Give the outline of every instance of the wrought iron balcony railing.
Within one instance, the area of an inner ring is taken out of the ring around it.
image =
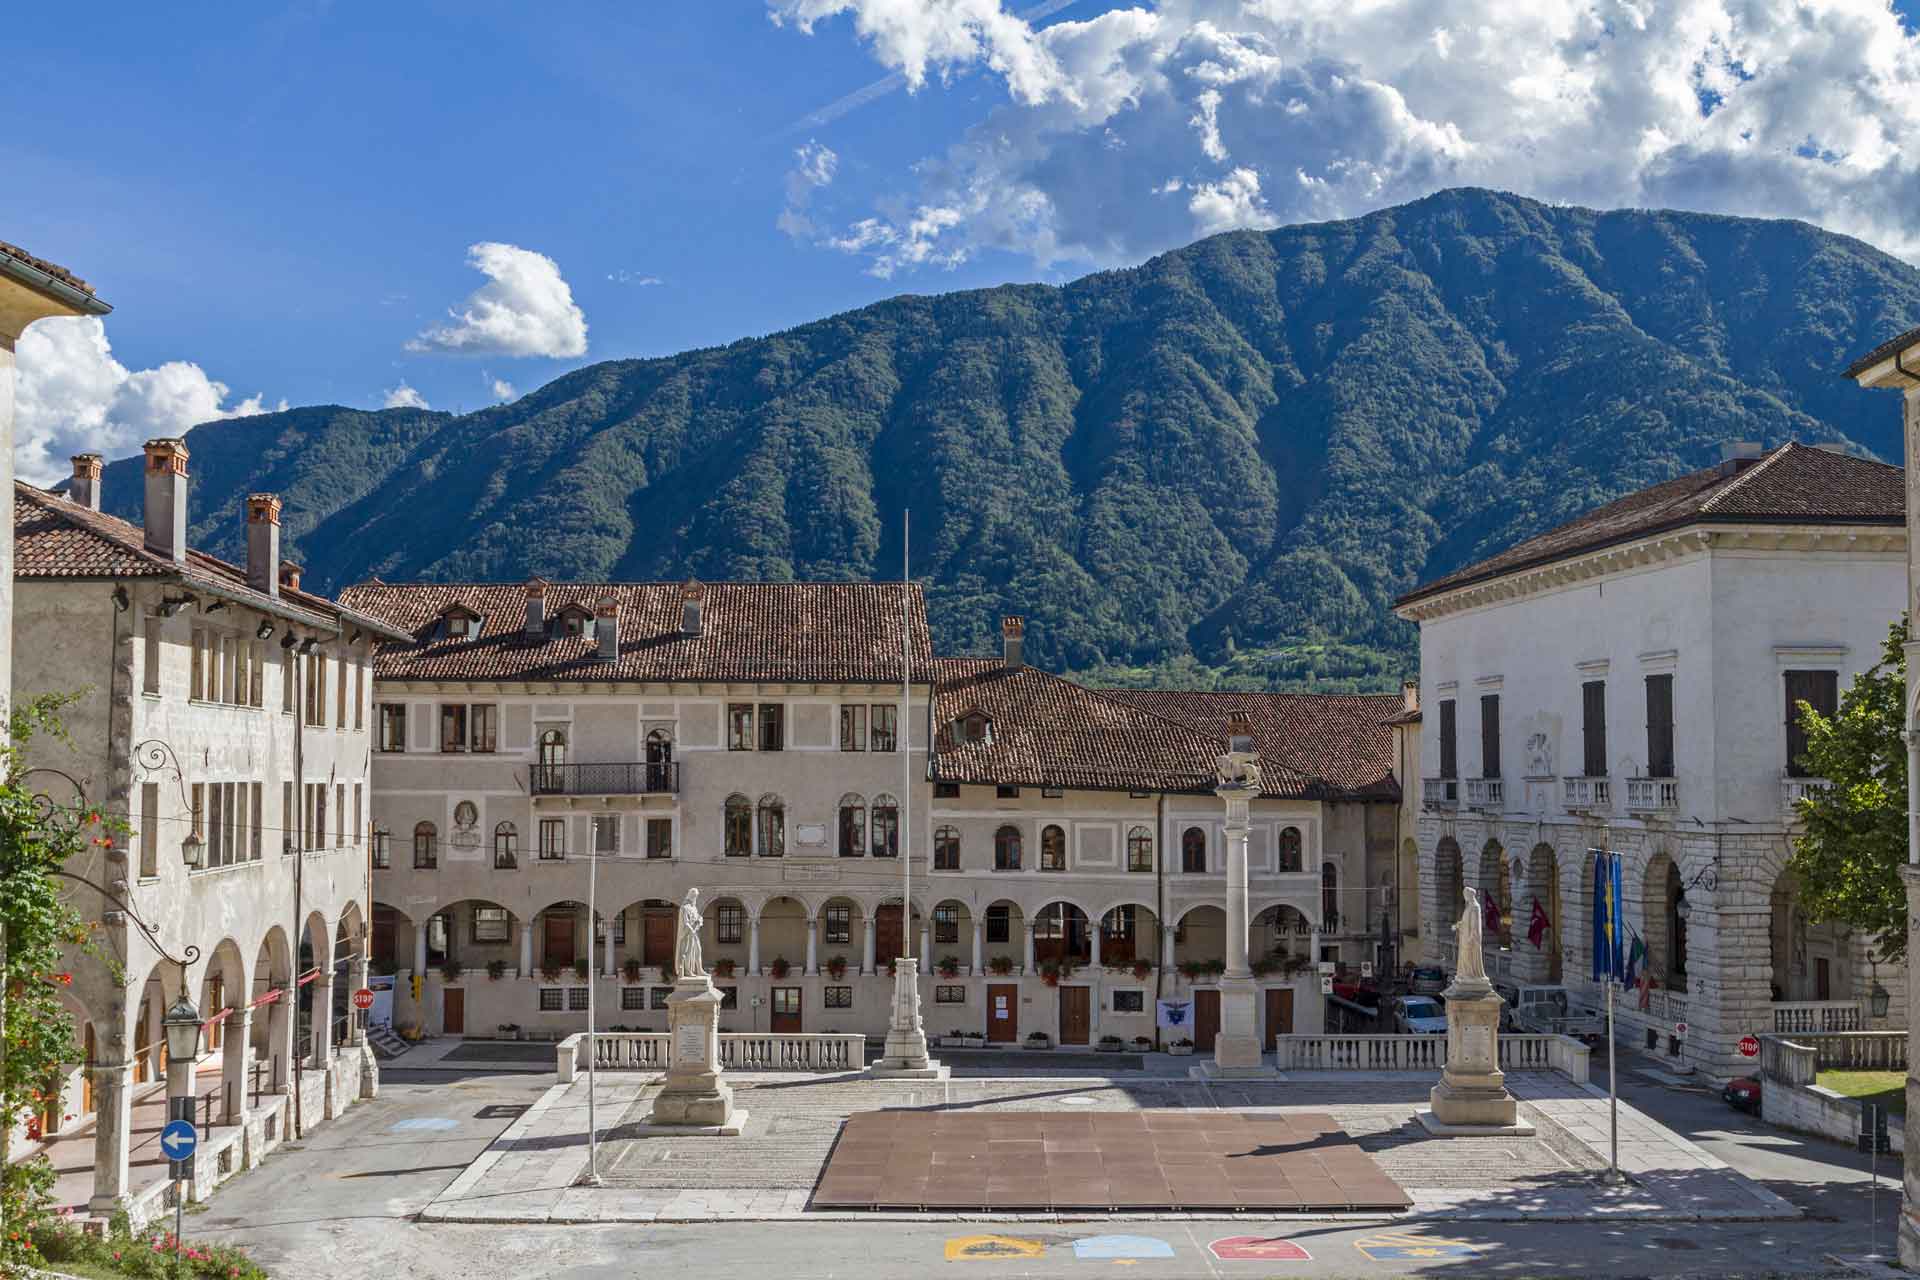
[[[675,794],[680,790],[679,762],[618,762],[610,763],[537,764],[532,767],[530,782],[532,793],[539,796]]]

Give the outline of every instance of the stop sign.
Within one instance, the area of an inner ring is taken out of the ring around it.
[[[1754,1035],[1746,1035],[1738,1043],[1739,1052],[1744,1056],[1751,1057],[1757,1056],[1760,1050],[1760,1043]]]
[[[368,1010],[373,1006],[375,995],[371,989],[363,987],[355,991],[351,998],[353,1006],[357,1009],[363,1011]]]

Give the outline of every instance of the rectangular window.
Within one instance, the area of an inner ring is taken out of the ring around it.
[[[1604,777],[1608,773],[1606,743],[1606,686],[1605,681],[1585,681],[1582,686],[1583,777]]]
[[[949,903],[934,907],[932,918],[933,941],[937,944],[957,944],[959,940],[959,931],[958,909]]]
[[[497,747],[498,707],[493,704],[475,704],[469,708],[470,750],[475,753],[496,753]]]
[[[295,710],[296,662],[294,651],[290,648],[282,648],[281,671],[283,688],[282,709],[283,713],[291,713]]]
[[[1439,702],[1440,765],[1440,778],[1452,779],[1457,777],[1457,727],[1456,702],[1450,698]]]
[[[988,907],[985,918],[985,942],[1005,944],[1011,941],[1010,910],[1005,904]]]
[[[348,842],[348,832],[345,820],[347,814],[346,801],[346,787],[343,782],[335,785],[334,803],[335,825],[335,847],[344,847]]]
[[[867,708],[863,705],[842,705],[840,712],[840,750],[850,752],[866,751],[867,747]]]
[[[853,1005],[853,990],[851,986],[829,986],[824,989],[823,1005],[827,1009],[851,1009]]]
[[[473,909],[472,938],[476,944],[490,944],[505,943],[509,941],[509,914],[506,909],[497,907],[477,907]]]
[[[802,993],[799,987],[775,987],[771,994],[772,1013],[776,1015],[790,1015],[799,1014],[802,1009]]]
[[[382,703],[378,709],[378,734],[377,749],[384,752],[403,752],[406,748],[406,708],[404,704]]]
[[[592,848],[597,855],[615,855],[620,852],[622,819],[617,815],[594,815],[591,820]]]
[[[1647,772],[1650,777],[1670,777],[1674,776],[1673,674],[1648,675],[1645,680],[1647,729]]]
[[[782,751],[784,743],[784,708],[782,704],[759,704],[759,723],[758,749],[762,751]]]
[[[669,1001],[673,991],[672,987],[652,987],[650,994],[650,1008],[654,1010],[665,1010],[669,1008]]]
[[[1837,714],[1838,706],[1838,672],[1830,670],[1791,671],[1784,672],[1786,701],[1786,774],[1793,777],[1809,776],[1808,767],[1803,758],[1808,745],[1805,731],[1800,722],[1800,705],[1803,701],[1816,712],[1830,719]]]
[[[753,723],[753,704],[728,704],[728,749],[735,751],[752,750],[754,746]]]
[[[941,799],[957,799],[960,795],[960,784],[948,782],[937,782],[934,786],[934,797]]]
[[[646,1009],[647,988],[636,986],[624,986],[621,991],[621,1011],[642,1011]]]
[[[718,986],[722,999],[720,1007],[721,1011],[738,1011],[738,986]]]
[[[547,861],[563,860],[565,852],[565,819],[541,819],[539,825],[538,836],[539,842],[538,855],[540,860]]]
[[[850,944],[850,906],[843,905],[830,905],[825,908],[825,942],[830,945],[839,944]]]
[[[1001,784],[996,787],[996,799],[1012,799],[1019,798],[1020,792],[1019,786]]]
[[[365,660],[356,660],[355,665],[354,705],[353,726],[356,732],[364,730],[364,714],[367,703],[366,696],[366,678],[367,666]]]
[[[719,944],[737,944],[741,942],[743,933],[744,913],[743,908],[736,904],[726,903],[716,907],[716,939]]]
[[[267,656],[267,649],[264,642],[254,641],[252,647],[250,705],[256,708],[264,708],[264,672]]]
[[[143,622],[143,692],[153,694],[160,693],[162,622],[157,616],[148,615]]]
[[[539,1011],[562,1011],[564,1007],[563,1001],[564,997],[562,988],[554,987],[541,987],[539,991]]]
[[[291,853],[297,846],[294,836],[295,829],[299,820],[296,809],[295,785],[292,781],[283,782],[282,807],[280,825],[280,837],[283,843],[283,852]]]
[[[650,859],[660,859],[671,858],[673,854],[672,840],[673,824],[669,818],[649,818],[646,824],[646,856]]]
[[[1144,993],[1139,990],[1120,990],[1113,993],[1113,1011],[1117,1013],[1144,1013]]]
[[[365,828],[363,805],[363,784],[356,782],[353,786],[353,821],[350,842],[357,845],[361,842]]]
[[[568,1009],[572,1012],[583,1012],[588,1009],[590,998],[590,988],[583,985],[568,988]]]
[[[306,704],[307,723],[316,727],[324,727],[327,702],[327,656],[323,650],[309,655],[307,676],[308,684]]]
[[[953,1005],[966,1003],[966,986],[957,984],[953,985],[935,985],[935,1003]]]
[[[250,859],[257,860],[262,857],[264,840],[264,784],[259,782],[250,783],[252,822],[252,829],[250,835]]]
[[[371,866],[377,870],[390,868],[390,833],[383,829],[376,829],[371,836]]]
[[[898,708],[891,704],[875,704],[872,708],[871,722],[872,726],[871,749],[876,752],[894,752],[897,748],[897,722]]]
[[[445,753],[461,753],[467,750],[467,707],[462,704],[443,704],[440,709],[440,752]]]
[[[1482,778],[1501,778],[1499,709],[1500,699],[1499,694],[1488,694],[1481,697],[1481,726]]]
[[[191,633],[191,667],[190,700],[203,700],[206,692],[207,646],[207,633],[203,627],[193,627]]]
[[[209,867],[225,865],[224,852],[225,815],[223,799],[225,789],[222,784],[214,783],[207,787],[207,835],[206,862]]]
[[[157,783],[143,783],[141,789],[140,871],[141,877],[154,877],[158,875],[159,855],[159,789]]]

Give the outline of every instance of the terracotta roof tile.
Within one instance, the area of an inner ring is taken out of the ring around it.
[[[41,258],[5,241],[0,241],[0,253],[16,259],[90,296],[94,293],[93,287],[66,268]]]
[[[1104,691],[1105,696],[1125,701],[1224,740],[1229,716],[1242,711],[1251,718],[1260,752],[1263,795],[1323,798],[1398,798],[1401,784],[1393,777],[1394,753],[1389,721],[1403,713],[1401,694],[1352,695],[1115,689]]]
[[[902,597],[899,583],[821,582],[715,583],[705,587],[702,635],[682,635],[682,583],[556,583],[545,586],[545,611],[550,620],[572,605],[591,613],[607,597],[619,605],[620,653],[613,661],[600,661],[591,624],[575,637],[550,624],[538,636],[524,633],[526,590],[520,583],[389,584],[375,581],[344,589],[342,603],[387,621],[412,638],[382,645],[376,653],[376,676],[392,680],[897,684],[901,676]],[[932,659],[922,592],[914,586],[908,608],[916,683],[924,682]],[[477,637],[447,637],[438,620],[454,604],[464,604],[482,618]]]
[[[1909,330],[1879,345],[1849,365],[1842,376],[1848,379],[1855,379],[1878,363],[1920,342],[1920,326]],[[1903,366],[1908,362],[1902,361]]]
[[[1904,477],[1900,467],[1789,442],[1756,461],[1730,461],[1637,491],[1492,556],[1422,585],[1398,599],[1400,606],[1455,588],[1655,533],[1703,523],[1821,524],[1826,523],[1905,525]]]

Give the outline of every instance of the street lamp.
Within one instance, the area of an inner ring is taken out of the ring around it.
[[[200,870],[204,861],[204,842],[198,834],[190,831],[181,842],[181,850],[184,863],[189,870]]]
[[[162,1023],[170,1061],[191,1064],[198,1058],[202,1029],[201,1013],[189,998],[183,986],[177,1001],[165,1011]]]
[[[1692,912],[1692,908],[1689,900],[1684,893],[1675,900],[1674,909],[1677,918],[1684,924],[1689,921]]]
[[[1869,997],[1869,1004],[1871,1016],[1876,1019],[1884,1018],[1888,1012],[1890,1004],[1890,992],[1875,980],[1872,986]]]

